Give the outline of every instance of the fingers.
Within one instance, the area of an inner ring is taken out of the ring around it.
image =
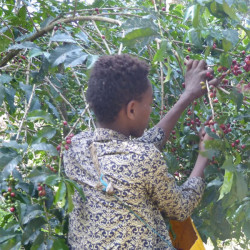
[[[192,68],[193,60],[191,59],[189,60],[188,61],[186,65],[187,70],[190,70]]]
[[[219,79],[216,78],[212,79],[210,82],[209,80],[209,85],[215,86],[215,87],[219,85],[222,80],[223,79]]]
[[[194,60],[192,65],[192,69],[198,68],[197,67],[199,63],[199,61],[198,60]]]
[[[203,70],[206,70],[207,68],[207,64],[205,60],[200,60],[198,63],[198,67]]]

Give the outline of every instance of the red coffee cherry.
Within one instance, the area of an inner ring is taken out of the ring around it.
[[[15,207],[11,207],[10,209],[10,213],[11,211],[12,213],[15,211]]]

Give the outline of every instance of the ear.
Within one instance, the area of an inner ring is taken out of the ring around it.
[[[127,105],[126,108],[126,112],[127,116],[130,120],[134,120],[135,118],[136,113],[137,103],[135,100],[131,100]]]

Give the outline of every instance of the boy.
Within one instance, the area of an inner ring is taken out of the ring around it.
[[[84,203],[76,192],[74,199],[75,208],[70,216],[68,242],[72,249],[173,249],[161,212],[165,213],[170,218],[180,220],[187,219],[201,199],[205,186],[203,172],[208,160],[199,154],[193,170],[188,180],[180,187],[176,185],[174,177],[167,172],[167,167],[160,151],[164,145],[181,114],[191,102],[200,97],[206,92],[201,86],[200,82],[205,82],[208,70],[205,61],[188,60],[185,78],[185,90],[176,104],[156,126],[145,133],[143,131],[147,128],[153,100],[152,87],[147,77],[149,68],[146,63],[126,55],[102,56],[94,65],[89,81],[87,93],[87,100],[95,114],[98,122],[98,128],[94,131],[84,131],[74,137],[70,148],[64,155],[64,159],[66,175],[76,181],[82,186],[87,199]],[[218,85],[218,80],[214,79],[209,84]],[[206,135],[201,140],[210,138]],[[203,150],[202,142],[199,150]]]

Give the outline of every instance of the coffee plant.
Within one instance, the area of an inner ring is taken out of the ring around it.
[[[203,200],[192,216],[195,224],[204,242],[210,238],[216,248],[234,239],[242,249],[247,249],[250,232],[249,166],[250,144],[249,137],[250,123],[250,84],[249,80],[250,62],[249,2],[244,0],[204,0],[177,2],[169,4],[162,1],[95,0],[91,5],[83,1],[56,0],[50,1],[26,1],[4,0],[0,4],[0,192],[0,249],[67,249],[68,214],[73,210],[72,194],[79,192],[84,200],[84,194],[78,184],[64,175],[62,156],[64,151],[68,149],[73,135],[87,128],[95,129],[95,119],[86,102],[85,93],[90,70],[95,61],[102,55],[126,53],[146,61],[151,67],[149,78],[153,86],[154,94],[154,104],[149,126],[153,127],[174,104],[185,89],[184,75],[186,61],[190,59],[205,60],[214,73],[207,75],[208,80],[217,77],[223,79],[217,88],[209,88],[205,82],[203,87],[209,91],[205,96],[193,102],[180,118],[163,151],[169,170],[180,184],[188,178],[196,159],[198,151],[198,130],[204,126],[206,131],[214,140],[206,142],[206,149],[204,153],[211,161],[205,172],[207,184]]]

